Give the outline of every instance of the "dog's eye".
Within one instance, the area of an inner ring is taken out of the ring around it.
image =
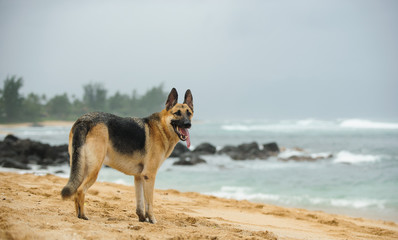
[[[191,116],[191,112],[187,110],[187,116]]]
[[[178,111],[174,113],[174,115],[179,116],[181,116],[181,111],[179,109]]]

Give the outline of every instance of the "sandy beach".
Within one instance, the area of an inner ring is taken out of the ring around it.
[[[398,225],[392,222],[380,221],[329,214],[318,211],[310,211],[302,209],[284,208],[271,205],[224,199],[193,193],[182,193],[175,190],[156,190],[155,197],[155,212],[159,224],[140,223],[135,214],[135,202],[133,187],[129,186],[103,182],[96,182],[90,190],[86,198],[87,215],[91,219],[87,221],[79,219],[75,216],[74,204],[72,200],[63,201],[59,193],[67,180],[53,175],[37,176],[38,175],[1,172],[0,177],[1,184],[0,191],[0,239],[7,239],[398,239]]]

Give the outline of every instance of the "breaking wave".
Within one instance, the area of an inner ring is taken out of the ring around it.
[[[372,155],[368,155],[356,154],[346,151],[343,151],[339,152],[334,160],[335,163],[344,163],[353,164],[366,163],[370,163],[377,162],[381,160],[381,158],[380,156]]]
[[[312,197],[307,195],[297,196],[289,196],[274,194],[257,193],[253,193],[252,189],[248,187],[223,186],[220,191],[207,193],[206,194],[212,195],[218,197],[230,199],[242,200],[246,200],[258,202],[271,203],[282,204],[292,206],[329,206],[343,208],[365,209],[370,208],[385,209],[386,200],[376,199],[369,199],[361,198],[363,199],[347,198],[328,198]]]
[[[391,123],[379,122],[375,122],[367,120],[355,119],[351,119],[340,122],[340,126],[343,128],[347,128],[366,129],[398,129],[398,123]]]
[[[291,121],[285,120],[278,122],[255,122],[257,121],[248,122],[242,121],[242,122],[222,124],[220,129],[227,131],[242,131],[246,132],[253,131],[277,131],[312,130],[331,130],[354,129],[369,129],[392,130],[398,130],[398,123],[378,122],[367,120],[357,119],[353,119],[330,121],[325,121],[313,119],[306,119],[302,120]]]

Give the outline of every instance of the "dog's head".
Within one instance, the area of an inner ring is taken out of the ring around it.
[[[189,89],[186,91],[183,104],[177,103],[178,99],[178,94],[175,88],[173,88],[170,93],[166,102],[166,110],[170,119],[170,124],[180,140],[187,142],[187,147],[191,146],[190,145],[190,138],[188,129],[191,127],[191,121],[194,112],[193,107],[193,99],[191,91]]]

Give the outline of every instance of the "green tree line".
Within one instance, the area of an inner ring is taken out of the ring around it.
[[[25,97],[19,92],[23,85],[23,77],[10,76],[6,78],[2,89],[0,89],[0,122],[4,123],[19,122],[36,122],[46,120],[74,120],[83,114],[88,112],[97,111],[109,112],[121,116],[136,116],[140,117],[147,116],[154,112],[160,111],[163,107],[167,94],[163,89],[163,84],[151,88],[144,94],[139,96],[134,89],[131,95],[118,92],[108,97],[108,92],[102,83],[89,83],[83,86],[83,96],[79,99],[74,96],[70,97],[67,93],[56,95],[49,99],[44,95],[30,93]]]

